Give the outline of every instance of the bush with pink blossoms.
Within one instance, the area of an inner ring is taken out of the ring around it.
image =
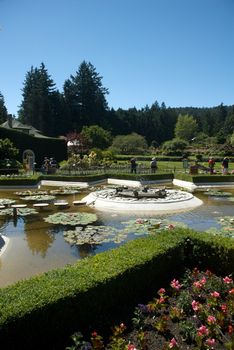
[[[234,284],[231,276],[220,277],[213,274],[210,271],[200,272],[197,268],[192,271],[187,271],[182,281],[173,278],[168,288],[160,288],[155,298],[147,304],[140,304],[136,307],[132,321],[132,325],[127,328],[123,323],[113,328],[113,333],[105,345],[102,337],[93,331],[90,342],[84,342],[80,337],[74,346],[66,349],[73,350],[93,350],[97,349],[120,350],[186,350],[190,349],[203,350],[220,350],[225,349],[230,350],[234,350]]]

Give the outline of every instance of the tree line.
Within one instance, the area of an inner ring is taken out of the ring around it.
[[[221,105],[209,108],[204,107],[200,108],[188,107],[173,108],[167,107],[163,102],[160,106],[157,101],[140,109],[132,108],[125,110],[121,108],[115,110],[108,107],[106,96],[110,91],[102,85],[102,78],[93,65],[89,62],[83,61],[78,68],[78,70],[65,81],[61,93],[56,87],[55,83],[49,74],[43,62],[39,67],[33,67],[27,72],[23,83],[22,96],[22,100],[17,117],[19,121],[33,126],[47,136],[51,136],[55,137],[73,132],[81,132],[84,126],[97,125],[108,131],[114,136],[135,133],[144,136],[149,146],[152,145],[156,147],[166,141],[174,138],[176,126],[179,116],[190,116],[196,121],[196,128],[191,132],[201,133],[208,137],[216,137],[218,143],[224,143],[234,132],[234,105],[230,106]],[[5,104],[3,95],[0,92],[0,123],[2,123],[7,119],[8,113]],[[194,137],[190,133],[189,137]]]

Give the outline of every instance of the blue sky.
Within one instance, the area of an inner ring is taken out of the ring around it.
[[[234,0],[36,0],[0,0],[0,90],[4,97],[8,113],[16,115],[22,99],[22,89],[26,74],[32,66],[37,67],[43,62],[60,92],[65,80],[75,73],[83,60],[91,62],[102,77],[103,86],[108,88],[110,93],[107,97],[109,107],[126,109],[132,107],[141,108],[151,104],[157,100],[160,104],[164,101],[167,107],[185,106],[204,107],[214,106],[223,103],[228,106],[234,104]]]

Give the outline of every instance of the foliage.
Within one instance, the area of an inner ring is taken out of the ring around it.
[[[55,85],[53,81],[47,71],[43,62],[40,66],[41,67],[37,68],[31,67],[30,71],[26,75],[24,83],[23,92],[23,100],[21,104],[19,114],[19,118],[23,123],[28,124],[33,126],[44,134],[53,136],[57,134],[53,132],[58,128],[58,117],[56,104],[59,105],[60,103],[60,97],[59,93],[55,89]]]
[[[0,139],[0,163],[3,168],[4,164],[6,167],[6,163],[10,161],[15,159],[19,152],[19,151],[14,145],[8,138],[4,139]]]
[[[39,213],[33,208],[17,208],[17,215],[20,216],[27,216],[37,214]],[[1,209],[0,212],[1,217],[2,215],[6,215],[13,216],[13,209],[11,208],[7,208],[5,209]]]
[[[81,260],[75,264],[40,275],[0,290],[0,304],[1,308],[0,321],[0,330],[1,342],[7,348],[23,347],[28,348],[34,348],[36,343],[39,348],[65,348],[66,336],[74,332],[74,327],[78,327],[83,332],[88,329],[94,329],[98,326],[100,330],[109,326],[129,314],[130,310],[141,300],[149,300],[155,294],[155,288],[159,288],[163,284],[169,282],[175,273],[179,274],[188,263],[197,264],[204,264],[213,270],[218,270],[227,275],[234,263],[234,241],[226,238],[217,237],[207,234],[196,233],[187,229],[161,232],[158,234],[128,242],[118,248]],[[26,338],[23,329],[29,330]]]
[[[25,133],[13,130],[10,130],[0,127],[0,133],[2,138],[9,138],[14,144],[14,145],[19,151],[18,155],[16,159],[22,162],[22,156],[25,149],[31,149],[35,154],[36,168],[39,168],[42,163],[45,156],[50,157],[54,157],[58,161],[60,161],[67,158],[67,148],[66,143],[64,139],[46,138],[35,137],[31,135],[25,134]]]
[[[69,156],[71,156],[73,154],[79,154],[83,155],[83,154],[88,152],[89,147],[90,147],[88,139],[83,135],[74,131],[75,132],[71,132],[66,135],[66,140],[68,144],[69,142],[68,151]]]
[[[187,114],[185,115],[181,115],[181,113],[178,117],[178,119],[175,128],[175,137],[184,140],[189,141],[193,138],[196,133],[198,129],[198,126],[196,121],[193,117],[193,116]]]
[[[73,212],[66,213],[61,212],[50,215],[46,218],[44,220],[49,223],[63,225],[68,225],[72,226],[81,225],[87,225],[97,221],[97,217],[96,214],[90,213],[83,213],[77,212],[71,213]]]
[[[6,121],[7,119],[8,114],[7,111],[7,107],[6,109],[4,98],[1,92],[0,93],[0,124]]]
[[[65,231],[64,233],[64,237],[65,241],[72,245],[77,244],[75,245],[90,244],[99,244],[113,241],[114,242],[119,243],[125,239],[127,235],[121,235],[117,233],[117,229],[107,226],[94,226],[88,225],[85,227],[78,227],[74,230]]]
[[[11,199],[1,198],[0,201],[0,205],[10,205],[15,203],[15,200]]]
[[[35,201],[39,202],[44,201],[51,201],[55,199],[55,196],[51,195],[47,195],[35,194],[36,195],[24,196],[20,199],[27,201]]]
[[[146,151],[146,150],[148,146],[146,141],[144,137],[143,136],[136,133],[131,133],[133,134],[125,135],[120,135],[115,137],[111,146],[111,150],[112,148],[116,153],[125,154],[141,154]]]
[[[97,125],[92,125],[90,126],[85,126],[82,128],[81,135],[86,139],[87,139],[91,148],[95,148],[105,149],[111,145],[112,140],[112,136],[110,132],[111,131],[106,130],[101,127]]]
[[[92,151],[87,155],[84,155],[83,157],[79,154],[73,154],[69,157],[67,161],[62,161],[64,162],[60,163],[60,170],[76,170],[80,168],[82,169],[86,169],[99,164],[96,153]]]
[[[71,75],[70,78],[65,81],[63,89],[66,107],[67,119],[66,124],[69,124],[69,130],[80,130],[84,124],[88,126],[97,124],[101,125],[105,118],[108,107],[105,95],[108,94],[108,89],[102,86],[102,78],[96,71],[95,67],[89,62],[83,61],[80,65],[75,75]]]
[[[233,280],[230,276],[218,277],[209,271],[201,272],[196,268],[192,271],[187,271],[184,279],[180,282],[174,278],[167,289],[163,288],[159,289],[156,297],[150,302],[145,305],[140,303],[136,308],[134,314],[133,323],[134,327],[132,331],[127,332],[127,327],[122,323],[118,326],[114,326],[109,342],[104,346],[103,339],[97,332],[92,332],[91,342],[87,342],[88,349],[114,349],[118,350],[137,349],[146,349],[150,350],[161,349],[198,349],[202,350],[209,349],[220,348],[233,349],[234,341],[234,287]],[[67,349],[82,349],[80,342],[73,335],[73,341],[75,341],[75,346]],[[92,342],[95,333],[96,338],[103,342],[97,344]]]
[[[175,153],[177,151],[183,151],[188,145],[188,143],[184,140],[176,138],[169,141],[164,142],[162,146],[162,150],[167,152],[171,151]]]

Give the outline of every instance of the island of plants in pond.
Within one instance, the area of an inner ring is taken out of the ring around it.
[[[68,213],[59,212],[54,214],[50,215],[44,219],[46,222],[57,225],[63,225],[67,226],[68,225],[70,226],[87,225],[97,221],[97,215],[92,213],[68,212],[70,213]]]
[[[82,349],[91,350],[95,349],[130,350],[188,350],[192,349],[209,350],[221,350],[225,349],[230,350],[234,350],[234,284],[231,276],[219,277],[209,271],[201,272],[195,268],[192,272],[188,270],[182,280],[173,279],[168,287],[159,289],[155,298],[146,304],[138,304],[132,317],[132,324],[127,328],[123,322],[118,326],[112,327],[113,331],[109,341],[105,342],[102,336],[98,334],[97,330],[93,330],[90,341],[85,341],[79,331],[72,336],[73,346],[65,348],[68,350],[75,350]]]

